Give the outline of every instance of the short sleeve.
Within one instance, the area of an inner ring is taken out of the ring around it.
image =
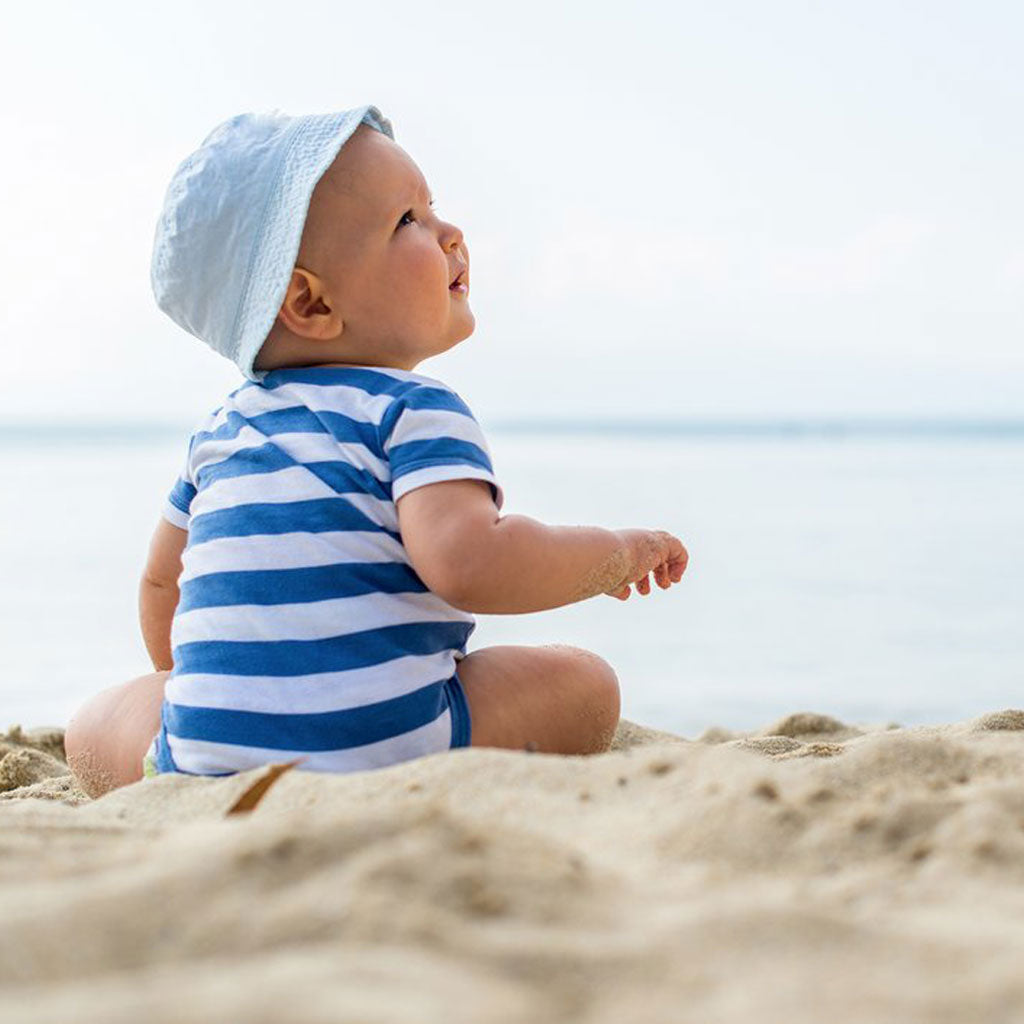
[[[496,505],[500,509],[503,503],[503,492],[495,476],[488,446],[480,426],[461,397],[446,387],[421,386],[406,393],[392,403],[382,421],[383,449],[388,460],[392,478],[392,500],[396,502],[409,491],[428,484],[459,479],[480,479],[490,484]]]
[[[197,490],[192,478],[190,465],[191,443],[189,449],[189,455],[181,472],[166,500],[162,512],[163,518],[173,525],[182,529],[188,529],[190,518],[190,507]]]

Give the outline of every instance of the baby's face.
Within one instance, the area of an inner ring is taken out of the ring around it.
[[[343,362],[400,366],[411,370],[420,360],[448,349],[471,334],[476,323],[468,301],[468,252],[460,229],[435,215],[429,189],[417,165],[393,140],[366,125],[360,125],[313,191],[296,265],[317,274],[324,286],[324,305],[335,310],[343,324],[339,340]]]

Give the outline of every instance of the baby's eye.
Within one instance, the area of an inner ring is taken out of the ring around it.
[[[404,226],[408,223],[412,223],[415,220],[412,208],[403,214],[398,223],[398,227]],[[435,200],[431,199],[428,205],[433,209]]]

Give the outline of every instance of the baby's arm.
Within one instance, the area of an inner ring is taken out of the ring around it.
[[[555,608],[605,592],[625,600],[632,582],[642,594],[647,592],[647,574],[653,570],[658,584],[664,589],[681,578],[688,556],[679,540],[661,530],[609,530],[598,527],[549,526],[520,514],[501,517],[487,482],[465,479],[426,485],[407,492],[397,502],[400,531],[414,568],[427,586],[457,608],[482,614],[526,613]]]
[[[140,623],[146,648],[156,670],[169,670],[173,667],[170,638],[171,623],[179,598],[178,579],[182,570],[181,556],[189,533],[161,518],[152,538],[147,562],[140,585],[139,596]]]

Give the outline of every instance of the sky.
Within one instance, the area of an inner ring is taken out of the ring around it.
[[[8,6],[0,46],[2,333],[6,366],[0,377],[0,422],[155,422],[193,425],[239,382],[238,371],[160,313],[150,292],[149,263],[156,220],[173,170],[216,124],[241,111],[325,112],[373,102],[393,123],[396,140],[424,170],[440,215],[463,228],[471,258],[474,335],[416,369],[453,385],[484,424],[511,418],[1020,417],[1024,408],[1024,62],[1024,7],[1017,3],[891,0],[660,2],[375,3],[185,0],[162,6],[95,1]]]

